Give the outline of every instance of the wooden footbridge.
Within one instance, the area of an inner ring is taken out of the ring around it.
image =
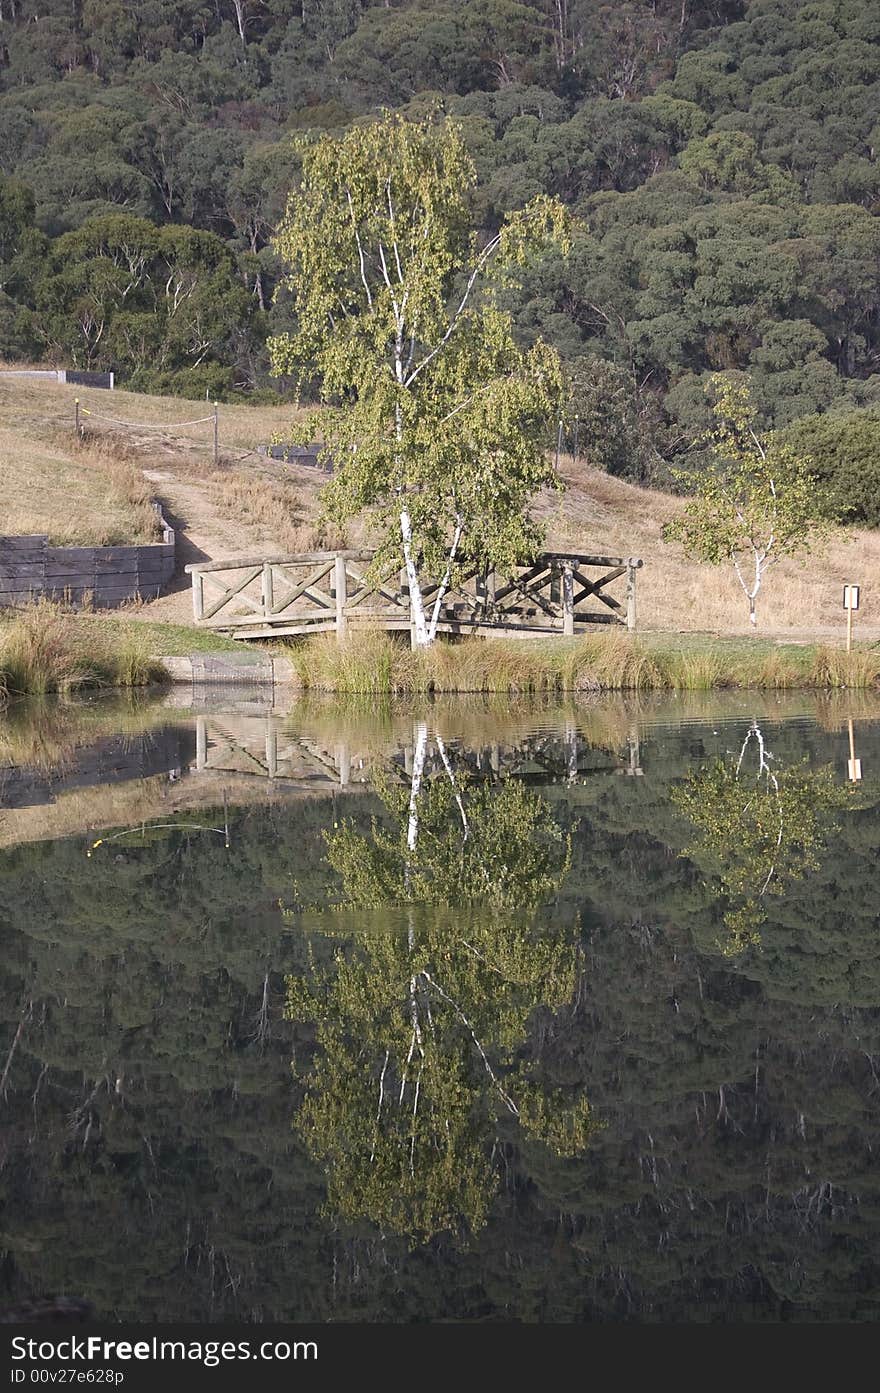
[[[335,632],[340,640],[359,627],[409,631],[411,627],[409,598],[404,575],[397,571],[377,576],[373,552],[346,550],[271,557],[248,557],[192,564],[185,568],[191,576],[195,624],[227,633],[239,639]],[[636,625],[636,578],[641,559],[547,551],[506,577],[492,570],[468,570],[443,597],[436,631],[444,634],[523,635],[575,634],[594,624],[620,624],[633,631]],[[439,588],[430,584],[421,589],[427,613],[433,610]],[[622,582],[617,595],[611,591],[616,582]]]

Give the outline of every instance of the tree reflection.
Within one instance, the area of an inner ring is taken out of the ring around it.
[[[329,1210],[348,1220],[366,1219],[422,1242],[443,1231],[472,1232],[483,1225],[499,1182],[499,1164],[509,1126],[567,1156],[585,1148],[594,1125],[586,1098],[545,1088],[525,1050],[530,1018],[538,1008],[557,1009],[572,999],[579,965],[575,923],[541,932],[535,911],[558,892],[569,866],[569,846],[544,800],[519,783],[459,783],[441,737],[435,736],[438,774],[427,778],[428,730],[417,727],[410,785],[380,790],[386,817],[373,820],[368,836],[344,821],[327,836],[327,858],[340,880],[347,907],[386,908],[380,926],[367,933],[338,928],[348,941],[337,949],[331,969],[319,967],[314,943],[309,977],[288,979],[288,1010],[292,1020],[315,1022],[318,1049],[304,1074],[306,1096],[295,1120],[313,1155],[326,1167]],[[322,933],[335,932],[329,915]]]
[[[723,919],[727,937],[718,945],[729,957],[761,943],[761,930],[767,918],[768,896],[782,896],[791,884],[818,868],[820,853],[833,826],[829,815],[848,801],[848,790],[835,784],[831,769],[811,770],[803,764],[782,768],[768,749],[758,723],[752,722],[736,759],[721,759],[691,775],[672,794],[673,803],[690,819],[700,838],[681,852],[718,877],[729,902]]]

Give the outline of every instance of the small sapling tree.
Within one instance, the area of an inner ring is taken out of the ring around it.
[[[714,425],[705,438],[713,456],[710,467],[695,479],[685,471],[675,471],[677,479],[688,482],[694,493],[681,515],[663,529],[664,540],[681,542],[688,557],[714,565],[730,564],[748,601],[750,625],[757,624],[756,603],[768,569],[781,559],[806,552],[824,533],[828,525],[821,518],[821,495],[806,458],[773,434],[761,435],[755,428],[756,413],[746,386],[717,373],[706,386],[714,397]]]
[[[414,641],[421,646],[434,640],[443,599],[466,563],[508,569],[540,544],[540,534],[527,515],[529,501],[541,486],[556,482],[546,452],[549,421],[555,418],[562,390],[558,355],[541,342],[524,351],[514,341],[510,316],[499,307],[495,291],[551,240],[566,246],[566,215],[558,202],[542,196],[509,217],[497,233],[481,241],[471,229],[468,200],[476,175],[457,126],[435,118],[414,124],[389,113],[376,122],[322,138],[302,151],[302,183],[291,195],[274,244],[288,271],[285,283],[292,296],[296,330],[269,341],[274,372],[320,381],[324,408],[317,423],[334,463],[334,476],[325,492],[325,512],[340,524],[367,509],[379,527],[378,567],[405,569]],[[427,605],[423,591],[436,586]]]

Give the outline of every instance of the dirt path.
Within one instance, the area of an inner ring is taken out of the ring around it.
[[[133,616],[144,620],[186,624],[192,622],[191,582],[184,566],[198,562],[279,549],[264,529],[224,517],[210,497],[209,490],[200,482],[184,478],[166,470],[144,469],[144,476],[156,486],[155,494],[170,525],[175,529],[177,548],[177,567],[174,580],[165,594],[132,611]]]

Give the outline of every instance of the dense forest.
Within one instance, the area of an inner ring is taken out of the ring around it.
[[[113,367],[137,387],[194,394],[270,390],[264,340],[289,322],[271,238],[298,169],[297,140],[368,118],[385,106],[420,115],[436,104],[461,124],[479,175],[472,216],[484,233],[538,192],[559,196],[581,220],[571,255],[544,260],[511,305],[522,339],[544,336],[561,351],[570,371],[571,402],[595,463],[633,478],[662,478],[704,425],[703,376],[718,369],[748,373],[768,426],[827,416],[823,449],[834,458],[875,453],[880,430],[880,124],[880,14],[872,0],[476,0],[159,0],[151,1],[5,0],[0,5],[0,354]]]
[[[684,725],[647,731],[641,749],[644,778],[614,777],[614,754],[598,747],[584,757],[595,769],[582,782],[537,788],[571,845],[570,865],[534,942],[561,945],[576,924],[581,955],[577,981],[564,1002],[534,1011],[517,1057],[543,1090],[586,1090],[596,1127],[582,1156],[558,1156],[502,1116],[482,1140],[483,1168],[495,1185],[485,1227],[411,1240],[368,1218],[326,1211],[327,1176],[295,1124],[316,1031],[284,1010],[285,983],[317,988],[339,942],[358,946],[358,930],[329,916],[286,912],[279,905],[327,896],[322,833],[340,817],[339,800],[313,799],[232,810],[230,845],[185,826],[103,846],[88,859],[85,836],[8,849],[0,857],[0,917],[8,943],[0,969],[0,1021],[14,1046],[3,1072],[6,1124],[0,1154],[0,1303],[63,1293],[88,1299],[108,1319],[279,1320],[877,1319],[879,1203],[877,1176],[878,941],[875,872],[879,827],[876,779],[822,828],[817,871],[771,899],[760,948],[727,957],[717,948],[726,902],[715,875],[690,852],[695,830],[671,792],[737,736],[732,727]],[[839,767],[847,735],[791,722],[763,730],[778,769]],[[357,834],[375,838],[379,801],[361,793],[343,804]],[[878,727],[860,726],[860,750],[876,768]],[[482,1076],[471,1050],[468,1080]]]

